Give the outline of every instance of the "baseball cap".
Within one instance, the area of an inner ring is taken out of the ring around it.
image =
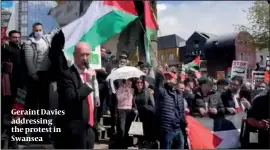
[[[165,72],[164,75],[165,77],[169,77],[175,79],[177,78],[177,75],[175,73],[171,72]]]

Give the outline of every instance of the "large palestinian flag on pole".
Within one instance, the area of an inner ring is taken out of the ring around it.
[[[96,64],[101,62],[99,52],[95,52],[95,48],[109,40],[111,38],[120,33],[133,21],[138,17],[135,7],[134,2],[131,0],[127,1],[92,1],[92,2],[84,14],[80,17],[63,27],[62,30],[65,38],[65,42],[64,51],[68,58],[73,58],[74,46],[80,41],[88,43],[93,51],[91,54],[91,64]]]
[[[158,27],[154,13],[152,10],[150,3],[150,1],[144,1],[144,15],[145,31],[145,35],[144,40],[146,56],[146,62],[149,64],[151,64],[151,52],[152,48],[151,45],[151,41],[154,36],[156,36]]]

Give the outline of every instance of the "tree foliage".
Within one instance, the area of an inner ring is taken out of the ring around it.
[[[235,25],[236,30],[239,31],[247,31],[252,34],[253,37],[255,41],[257,48],[261,49],[270,47],[270,13],[269,9],[270,5],[267,1],[255,1],[254,3],[253,1],[253,6],[251,7],[246,11],[243,11],[247,13],[247,18],[251,26],[237,25]]]

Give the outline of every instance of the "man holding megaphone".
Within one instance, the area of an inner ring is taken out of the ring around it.
[[[59,105],[58,109],[65,111],[65,115],[59,116],[56,121],[56,126],[61,128],[61,132],[56,136],[55,143],[55,148],[67,149],[93,149],[95,141],[94,124],[94,111],[95,107],[99,106],[99,98],[98,83],[96,79],[96,74],[94,70],[90,68],[88,63],[90,56],[91,52],[90,48],[88,44],[83,42],[79,42],[75,47],[74,54],[74,64],[68,69],[64,71],[61,74],[60,78],[57,83],[58,87],[59,99]]]

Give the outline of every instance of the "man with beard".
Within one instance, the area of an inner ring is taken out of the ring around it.
[[[186,125],[184,113],[184,100],[180,93],[173,87],[175,87],[177,78],[175,73],[169,72],[164,72],[162,66],[157,69],[156,77],[155,92],[156,106],[156,110],[158,130],[159,135],[160,147],[162,149],[184,149],[184,143],[185,139],[184,134]],[[162,81],[164,76],[165,78],[165,83]]]
[[[231,80],[230,88],[225,92],[221,95],[222,100],[225,108],[226,113],[232,115],[237,113],[238,112],[244,111],[250,105],[248,101],[245,99],[240,99],[240,90],[243,83],[243,81],[242,77],[238,76],[234,76]]]
[[[22,67],[23,61],[23,52],[21,48],[20,40],[21,36],[20,32],[15,30],[13,30],[8,33],[9,38],[9,42],[8,44],[3,46],[2,49],[2,56],[3,73],[9,75],[10,82],[11,86],[11,96],[5,97],[2,101],[2,118],[4,119],[2,123],[2,132],[4,131],[3,127],[3,123],[7,123],[5,126],[9,126],[9,123],[11,121],[12,117],[11,113],[10,113],[16,97],[17,93],[17,88],[22,88],[24,79],[23,78],[23,65]],[[8,143],[13,145],[8,145],[10,146],[15,146],[15,143]],[[12,133],[7,133],[10,134]]]
[[[22,64],[21,60],[23,56],[22,55],[23,53],[21,49],[20,38],[21,36],[19,31],[13,30],[9,32],[9,44],[2,48],[2,56],[3,68],[4,68],[3,72],[6,73],[10,74],[11,84],[11,93],[12,97],[10,103],[7,107],[11,109],[13,103],[15,99],[16,95],[17,88],[22,87],[23,83],[22,68]],[[7,112],[10,114],[10,111]]]

